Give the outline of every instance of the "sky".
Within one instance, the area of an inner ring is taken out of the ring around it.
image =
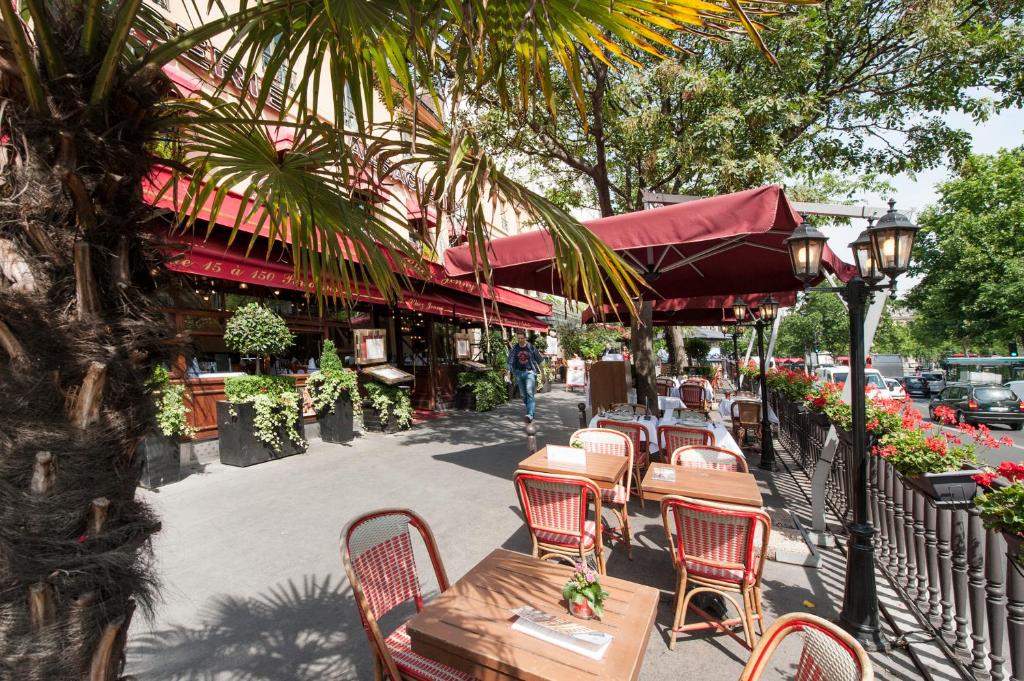
[[[1024,145],[1024,112],[1016,109],[1004,111],[979,125],[965,115],[958,113],[948,115],[947,120],[952,126],[971,132],[973,152],[978,153],[995,153],[1001,148],[1009,148]],[[940,167],[912,176],[908,174],[882,178],[894,186],[895,190],[892,198],[897,199],[896,208],[913,220],[924,207],[937,201],[937,186],[951,175],[948,168]],[[852,262],[852,254],[848,246],[866,226],[866,221],[856,221],[849,227],[832,227],[823,231],[829,238],[829,244],[838,255],[848,262]],[[885,207],[889,196],[877,194],[866,194],[857,198],[866,205]],[[898,291],[907,291],[915,282],[904,275],[898,283]]]

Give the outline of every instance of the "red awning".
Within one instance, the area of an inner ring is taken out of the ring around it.
[[[696,326],[730,324],[735,323],[732,307],[737,300],[742,300],[752,309],[769,294],[764,293],[752,294],[666,299],[654,301],[652,307],[652,320],[655,325],[670,326]],[[606,305],[601,308],[600,314],[596,314],[593,308],[586,309],[582,316],[582,323],[605,322],[629,319],[628,309],[623,305],[616,306]],[[786,291],[771,293],[781,307],[792,307],[796,302],[797,291]]]
[[[478,286],[475,281],[454,279],[448,276],[443,266],[437,263],[427,263],[430,273],[428,279],[421,279],[411,267],[404,268],[405,275],[478,297],[483,293],[485,298],[534,315],[547,316],[553,311],[551,304],[523,294],[500,287]],[[240,231],[265,237],[270,233],[268,224],[257,230],[264,213],[263,209],[246,200],[239,193],[228,191],[217,214],[217,224],[231,228],[238,222]],[[174,175],[171,169],[158,166],[143,182],[143,198],[152,205],[172,211],[177,213],[188,190],[188,182],[180,179],[176,184],[170,185]],[[197,218],[208,221],[212,214],[210,202],[198,209]],[[285,234],[284,243],[290,243],[290,238]]]
[[[183,257],[169,261],[167,267],[174,271],[272,288],[309,292],[314,290],[313,284],[296,277],[291,263],[281,260],[267,260],[246,256],[243,248],[187,237],[179,239],[188,246],[181,252]],[[484,321],[484,315],[479,305],[474,306],[471,302],[461,301],[437,292],[415,291],[405,290],[398,307],[413,311],[474,321]],[[500,310],[497,314],[488,309],[488,322],[504,326],[546,332],[548,325],[534,317],[511,310]],[[386,305],[388,301],[375,287],[360,283],[351,293],[351,299],[362,302]],[[334,292],[339,295],[343,292],[339,288]]]
[[[436,225],[438,221],[437,212],[434,208],[428,205],[425,209],[421,204],[418,198],[410,191],[405,198],[406,216],[409,221],[423,220],[431,227]]]
[[[785,241],[801,221],[778,186],[772,186],[589,221],[584,224],[646,278],[657,297],[666,298],[753,293],[773,293],[801,289],[804,284],[793,276]],[[486,251],[495,284],[564,295],[574,293],[576,281],[563,286],[553,266],[554,245],[547,231],[541,230],[490,241]],[[474,277],[476,271],[468,245],[445,251],[445,268],[452,277]],[[827,249],[823,261],[844,281],[855,271]]]

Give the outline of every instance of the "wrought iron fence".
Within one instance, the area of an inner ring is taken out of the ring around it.
[[[1024,681],[1024,569],[1009,553],[1002,532],[984,528],[978,508],[971,502],[939,502],[913,485],[882,458],[870,455],[868,480],[869,516],[874,529],[877,563],[926,629],[930,631],[963,678]],[[780,440],[810,476],[822,462],[821,456],[829,426],[795,404],[773,394],[776,412],[780,419]],[[853,451],[849,444],[841,440],[830,468],[825,497],[840,520],[849,520],[853,487]]]

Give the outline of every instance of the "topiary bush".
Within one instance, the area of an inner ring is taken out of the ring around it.
[[[254,302],[240,307],[229,319],[226,325],[224,338],[226,346],[231,350],[246,355],[254,355],[260,359],[267,355],[280,355],[294,344],[294,334],[289,330],[285,321],[282,317],[264,305]],[[257,360],[257,373],[261,373],[261,362]]]

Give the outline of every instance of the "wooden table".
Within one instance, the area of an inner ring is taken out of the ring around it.
[[[628,457],[604,454],[586,453],[586,467],[557,462],[548,461],[546,446],[519,463],[518,468],[531,471],[554,474],[582,476],[592,480],[600,489],[612,489],[624,476],[628,463]]]
[[[611,633],[614,638],[602,660],[594,660],[512,629],[512,609],[526,605],[570,619],[560,592],[571,573],[570,567],[497,548],[454,585],[430,603],[407,623],[407,629],[414,652],[464,671],[483,681],[519,679],[530,681],[573,681],[577,679],[629,681],[637,680],[657,610],[659,592],[652,588],[610,577],[602,577],[601,582],[610,595],[606,601],[604,619],[585,622],[593,629]]]
[[[759,508],[763,506],[762,496],[753,475],[746,473],[709,469],[703,469],[652,463],[645,474],[641,486],[647,500],[660,501],[665,495],[677,495],[703,500],[751,506]],[[653,480],[655,471],[664,468],[675,469],[675,481]]]

